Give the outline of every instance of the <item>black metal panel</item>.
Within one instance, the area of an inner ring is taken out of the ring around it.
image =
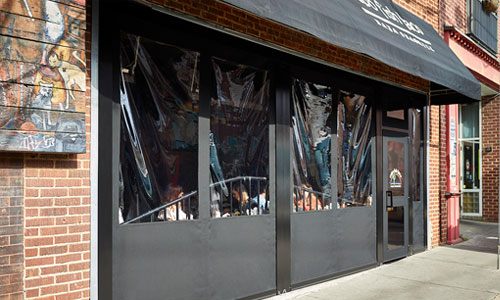
[[[212,220],[209,225],[210,231],[208,242],[208,246],[205,250],[208,267],[208,273],[204,275],[208,280],[207,291],[212,299],[234,299],[253,295],[276,288],[276,254],[275,221],[273,217],[268,216],[254,216]],[[200,285],[200,290],[205,286]],[[193,289],[193,283],[190,288]]]
[[[324,277],[339,274],[345,271],[377,263],[376,206],[377,201],[375,193],[370,206],[353,207],[323,211],[316,211],[308,213],[299,213],[293,214],[291,220],[292,236],[291,242],[292,284],[296,285],[316,279],[320,280]],[[375,147],[372,147],[372,169],[375,169]],[[377,182],[374,171],[372,175],[373,185],[376,186]],[[375,138],[371,138],[371,143],[375,143]]]
[[[279,70],[276,74],[276,163],[276,256],[276,267],[277,279],[276,286],[279,293],[290,290],[291,286],[291,269],[290,265],[291,257],[290,249],[291,243],[291,233],[290,216],[292,209],[290,200],[292,195],[291,156],[290,142],[291,138],[290,111],[290,91],[291,83],[288,74],[285,70]]]

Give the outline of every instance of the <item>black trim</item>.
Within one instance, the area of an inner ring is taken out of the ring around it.
[[[290,96],[291,81],[286,69],[280,69],[277,71],[276,90],[276,264],[277,272],[276,277],[277,281],[276,286],[279,293],[290,290],[291,286],[291,215],[292,209],[290,200],[292,196],[291,191],[292,184],[291,151],[291,138],[290,109],[291,94]]]

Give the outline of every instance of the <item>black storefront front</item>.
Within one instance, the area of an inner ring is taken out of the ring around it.
[[[377,1],[342,2],[327,20],[318,21],[318,13],[332,8],[330,1],[320,1],[313,10],[291,1],[227,1],[251,12],[308,32],[331,43],[372,56],[387,64],[432,81],[433,91],[425,93],[363,76],[256,41],[160,8],[129,2],[98,5],[99,23],[98,49],[99,131],[99,296],[103,299],[226,299],[263,297],[312,283],[365,269],[424,250],[426,246],[426,119],[429,101],[438,104],[471,101],[479,96],[478,84],[434,31],[425,38],[415,38],[411,28],[429,33],[431,27],[393,4],[384,11]],[[401,22],[410,32],[402,38],[378,23],[391,12],[397,12]],[[357,20],[356,26],[374,30],[371,35],[352,27],[349,18]],[[359,6],[362,15],[344,16]]]

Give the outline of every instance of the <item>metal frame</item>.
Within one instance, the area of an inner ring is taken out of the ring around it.
[[[99,11],[99,0],[92,0],[92,18],[91,65],[91,124],[90,147],[90,163],[91,211],[90,215],[91,219],[91,234],[90,265],[90,298],[98,300],[98,227],[98,175],[99,167],[98,163],[99,159],[99,118],[97,117],[99,113],[99,50],[99,20],[100,16]]]

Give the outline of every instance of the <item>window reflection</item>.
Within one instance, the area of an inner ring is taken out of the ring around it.
[[[121,116],[121,130],[119,218],[120,223],[163,221],[171,221],[198,218],[197,176],[193,176],[193,171],[198,169],[198,84],[199,72],[197,68],[199,57],[198,53],[171,46],[128,34],[122,34],[120,60],[121,65],[120,88]]]
[[[268,72],[260,70],[247,66],[213,58],[212,63],[214,74],[214,82],[212,90],[210,126],[210,159],[211,181],[210,189],[211,207],[211,216],[215,218],[242,215],[256,215],[269,213],[269,194],[268,190],[269,164],[269,81]]]
[[[339,159],[338,166],[338,207],[343,208],[353,206],[364,206],[372,204],[372,180],[371,145],[370,133],[371,127],[372,109],[364,96],[341,91],[339,96],[338,109],[338,155]]]
[[[410,151],[414,167],[407,170],[412,173],[411,177],[412,181],[411,185],[413,187],[412,192],[412,197],[413,201],[421,201],[421,196],[422,184],[423,180],[421,154],[422,156],[422,113],[421,109],[414,108],[409,110],[412,117],[412,124],[410,134],[410,144],[411,146]]]
[[[294,184],[293,203],[294,211],[309,211],[325,209],[331,209],[331,185],[330,181],[331,175],[331,141],[332,93],[331,88],[297,79],[293,80],[292,96],[292,102],[293,150],[293,160]]]

